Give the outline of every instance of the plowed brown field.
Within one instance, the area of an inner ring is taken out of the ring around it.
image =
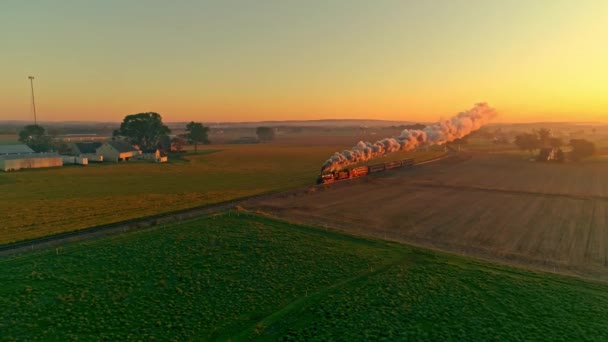
[[[548,164],[525,161],[521,157],[502,154],[477,154],[469,159],[462,158],[419,166],[412,169],[385,172],[350,181],[332,184],[314,192],[304,192],[298,196],[251,201],[247,207],[292,221],[329,227],[352,233],[447,250],[452,252],[508,262],[556,272],[575,274],[608,281],[608,163],[593,162],[578,164]]]

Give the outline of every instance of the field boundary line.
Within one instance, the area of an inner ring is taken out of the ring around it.
[[[578,194],[556,193],[540,192],[525,190],[513,190],[494,188],[490,188],[465,185],[455,185],[440,183],[432,183],[421,182],[417,183],[411,183],[412,186],[419,187],[440,188],[444,188],[460,190],[466,190],[488,192],[493,192],[518,195],[529,195],[543,197],[559,197],[580,200],[608,200],[608,196]]]

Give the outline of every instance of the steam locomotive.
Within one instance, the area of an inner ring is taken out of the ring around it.
[[[390,162],[359,167],[337,171],[322,173],[317,180],[317,184],[328,184],[337,181],[361,177],[370,173],[374,173],[396,168],[407,167],[414,165],[414,159],[405,159],[403,160]]]

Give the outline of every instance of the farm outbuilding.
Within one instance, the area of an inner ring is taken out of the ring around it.
[[[137,149],[131,145],[125,142],[119,141],[107,141],[102,144],[96,149],[96,153],[98,156],[102,156],[104,161],[111,161],[116,162],[123,161],[127,161],[134,157],[139,155],[141,152]]]
[[[138,159],[149,160],[164,163],[162,162],[167,162],[167,156],[162,153],[159,149],[152,149],[148,150],[142,150],[141,154],[138,157]]]
[[[149,150],[142,150],[142,152],[138,159],[151,160],[155,160],[160,158],[161,154],[159,149],[151,149]]]
[[[85,158],[90,161],[98,161],[100,162],[104,160],[101,156],[97,155],[96,150],[103,144],[100,142],[72,142],[68,143],[69,151],[68,155],[79,157],[81,159]]]
[[[88,158],[85,157],[75,156],[62,155],[62,157],[64,165],[67,164],[73,164],[84,165],[88,165]]]
[[[35,168],[58,167],[63,166],[63,158],[57,154],[35,153],[28,154],[0,155],[0,168],[4,171],[12,171],[27,168]]]
[[[0,145],[0,169],[4,171],[11,171],[26,168],[39,168],[63,166],[63,162],[62,157],[54,153],[35,153],[31,148],[26,145],[20,144],[16,144],[14,145]]]

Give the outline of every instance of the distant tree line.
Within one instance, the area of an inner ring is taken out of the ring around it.
[[[113,136],[116,139],[123,139],[134,145],[138,145],[141,149],[148,150],[158,148],[161,142],[161,140],[171,132],[169,128],[163,124],[161,115],[154,112],[145,112],[126,116],[120,126],[120,128],[114,131]]]
[[[266,142],[274,140],[275,136],[275,130],[271,127],[257,127],[256,130],[256,134],[260,142]]]
[[[557,150],[558,155],[562,156],[562,160],[564,155],[560,148],[566,145],[562,139],[558,137],[553,137],[550,130],[542,128],[531,132],[526,132],[516,135],[514,143],[519,149],[529,151],[532,155],[536,150],[540,150],[549,148]],[[571,151],[569,155],[570,159],[577,161],[592,156],[595,152],[596,148],[594,143],[584,139],[571,139],[567,145],[571,147]]]
[[[571,139],[570,142],[570,146],[572,147],[571,158],[576,161],[594,155],[596,151],[595,143],[582,139]]]
[[[24,127],[18,133],[19,137],[18,140],[29,147],[36,152],[46,152],[55,151],[60,153],[67,152],[68,148],[67,144],[60,139],[56,139],[49,135],[44,127],[36,124],[32,125],[28,125]]]
[[[29,147],[36,152],[46,152],[50,150],[52,145],[52,138],[46,134],[46,130],[42,126],[36,125],[26,125],[19,133],[19,141],[25,144]]]
[[[154,112],[148,112],[129,115],[125,117],[119,129],[115,130],[113,135],[115,139],[123,139],[143,149],[153,149],[158,148],[167,151],[182,151],[186,143],[194,145],[196,152],[199,144],[209,144],[208,133],[210,129],[199,122],[191,122],[186,125],[185,129],[186,133],[172,138],[167,135],[172,131],[167,126],[163,124],[161,115]]]
[[[403,130],[407,129],[412,130],[421,130],[427,127],[427,125],[416,123],[417,124],[399,125],[393,125],[388,127],[391,129],[398,129]]]
[[[185,128],[186,133],[172,138],[168,137],[171,130],[163,124],[161,115],[154,112],[147,112],[135,114],[125,116],[119,128],[113,131],[113,140],[122,140],[139,147],[144,150],[160,149],[166,151],[174,150],[181,151],[186,143],[193,144],[196,152],[199,144],[210,144],[208,136],[209,128],[204,126],[202,123],[192,122],[188,123]],[[19,141],[25,144],[31,148],[36,152],[47,152],[52,151],[63,153],[70,151],[67,143],[61,139],[54,138],[47,132],[45,128],[39,125],[27,125],[19,131]]]

